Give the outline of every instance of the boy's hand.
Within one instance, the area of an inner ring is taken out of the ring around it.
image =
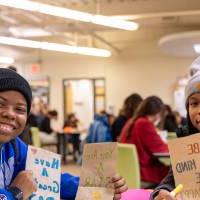
[[[21,171],[14,180],[11,185],[12,188],[14,186],[20,189],[23,193],[23,199],[27,199],[33,192],[36,192],[37,188],[37,186],[35,180],[33,179],[33,175],[32,171],[28,170],[23,170],[25,171]]]
[[[112,178],[112,182],[114,186],[114,196],[113,200],[120,200],[121,198],[121,194],[127,190],[128,188],[124,179],[125,178],[120,177],[122,176],[116,175]]]
[[[155,197],[154,200],[182,200],[180,198],[176,198],[171,196],[170,192],[166,190],[160,190],[159,194],[157,194],[159,195]]]

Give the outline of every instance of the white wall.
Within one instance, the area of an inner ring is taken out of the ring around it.
[[[154,94],[160,96],[164,102],[171,104],[173,107],[173,91],[176,80],[177,77],[188,73],[189,66],[194,58],[180,58],[165,55],[161,53],[157,47],[157,40],[141,44],[141,42],[135,43],[121,53],[110,58],[97,58],[86,56],[81,56],[66,54],[61,54],[53,52],[43,52],[42,57],[43,61],[42,66],[42,73],[49,76],[51,81],[50,103],[51,107],[57,109],[60,115],[60,124],[62,124],[63,114],[63,93],[62,82],[63,78],[94,77],[106,77],[107,107],[114,106],[116,112],[117,112],[126,96],[136,91],[144,97]],[[26,63],[24,66],[24,73],[26,77],[31,72]],[[33,54],[29,58],[34,59]]]

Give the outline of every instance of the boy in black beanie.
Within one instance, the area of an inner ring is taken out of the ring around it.
[[[21,76],[14,71],[9,69],[0,68],[0,199],[5,200],[19,200],[26,199],[37,189],[36,184],[33,178],[32,172],[25,170],[25,165],[27,154],[27,147],[18,137],[25,127],[28,116],[30,111],[32,98],[32,94],[31,89],[27,81]],[[75,177],[66,173],[61,175],[61,199],[74,200],[77,192],[79,181],[79,177]],[[114,191],[115,189],[114,200],[118,200],[121,199],[121,193],[127,189],[124,179],[119,176],[113,178]]]

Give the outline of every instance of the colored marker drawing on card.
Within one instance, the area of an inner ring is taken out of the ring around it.
[[[100,192],[98,191],[94,191],[92,194],[92,196],[93,200],[102,200],[102,196]]]
[[[28,150],[26,164],[26,170],[30,170],[33,171],[33,175],[37,185],[37,192],[33,193],[29,199],[30,200],[56,200],[60,199],[60,184],[61,166],[61,162],[60,155],[51,152],[38,148],[29,145]]]
[[[111,189],[100,187],[84,187],[80,186],[78,189],[77,196],[76,195],[76,200],[113,200],[113,190]]]

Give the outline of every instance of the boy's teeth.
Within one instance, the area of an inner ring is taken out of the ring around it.
[[[3,129],[9,131],[13,129],[13,127],[9,125],[4,125],[0,124],[0,129]]]

